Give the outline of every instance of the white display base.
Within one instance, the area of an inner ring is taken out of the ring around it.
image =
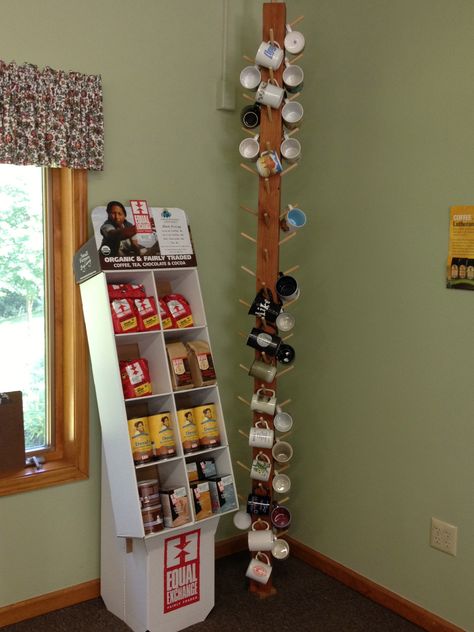
[[[164,531],[151,537],[129,539],[115,536],[115,531],[110,492],[106,468],[103,461],[102,472],[101,583],[101,594],[108,610],[126,623],[135,632],[176,632],[205,619],[214,605],[214,539],[219,517],[168,532]],[[173,591],[174,585],[184,582],[185,592],[193,602],[186,605],[182,595],[177,595],[177,603],[173,600],[176,595]]]

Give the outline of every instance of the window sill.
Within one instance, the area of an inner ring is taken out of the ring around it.
[[[0,496],[2,496],[31,491],[42,488],[87,479],[88,477],[87,470],[83,471],[75,465],[63,460],[45,462],[38,471],[33,465],[10,475],[0,478]]]

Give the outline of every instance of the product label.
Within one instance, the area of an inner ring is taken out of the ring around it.
[[[167,538],[164,543],[164,614],[199,601],[200,597],[200,530],[198,529],[173,537]]]

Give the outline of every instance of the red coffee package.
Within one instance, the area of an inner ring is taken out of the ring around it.
[[[125,298],[127,297],[127,288],[126,284],[108,284],[107,286],[109,298],[111,300]]]
[[[147,359],[140,358],[139,359],[119,362],[123,390],[125,399],[147,396],[152,394],[152,389]]]
[[[140,298],[146,298],[146,292],[143,284],[126,284],[126,296],[133,299]]]
[[[134,298],[134,304],[136,309],[139,329],[141,331],[145,331],[160,330],[160,322],[156,307],[155,300],[153,297],[146,297],[144,298]]]
[[[161,298],[159,298],[159,303],[160,317],[163,330],[175,328],[176,326],[175,322],[171,314],[165,301]]]
[[[162,298],[167,305],[170,312],[176,324],[176,328],[185,328],[193,326],[193,318],[190,306],[187,300],[180,294],[168,294]]]
[[[138,322],[135,309],[132,300],[127,298],[123,298],[119,299],[116,299],[111,302],[112,320],[113,320],[114,332],[119,334],[139,331]]]

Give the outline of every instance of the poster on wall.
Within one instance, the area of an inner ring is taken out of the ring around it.
[[[447,288],[454,289],[474,290],[474,206],[471,205],[467,206],[454,206],[450,208],[450,217],[449,240],[447,268]]]
[[[110,201],[107,205],[94,208],[91,215],[95,242],[102,270],[171,268],[176,267],[196,267],[196,261],[189,224],[185,210],[173,208],[150,208],[145,200],[131,200],[128,207],[117,201]]]
[[[167,538],[164,544],[164,614],[189,605],[200,600],[200,529],[191,531]]]

